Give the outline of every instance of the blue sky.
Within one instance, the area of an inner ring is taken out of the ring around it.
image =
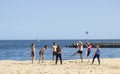
[[[120,0],[0,0],[0,40],[14,40],[18,39],[22,40],[27,39],[87,39],[120,39],[120,34],[119,30],[120,26]],[[86,31],[90,32],[86,35]]]

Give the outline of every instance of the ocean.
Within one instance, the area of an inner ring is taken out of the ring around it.
[[[53,42],[56,42],[58,46],[58,44],[59,44],[64,52],[65,52],[67,53],[63,53],[62,56],[63,60],[72,60],[79,59],[80,57],[80,55],[78,54],[70,58],[70,54],[71,55],[79,49],[75,48],[69,48],[65,46],[68,45],[69,45],[76,42],[81,41],[79,40],[0,40],[0,60],[22,60],[20,61],[25,60],[31,60],[31,44],[34,43],[35,43],[36,55],[37,53],[36,58],[36,60],[39,60],[39,52],[41,48],[45,45],[48,45],[48,47],[46,51],[45,52],[44,56],[46,60],[52,60],[52,54],[51,49],[52,51],[52,46]],[[100,51],[101,55],[99,56],[102,58],[120,58],[120,48],[101,48]],[[97,40],[98,39],[94,40],[87,40],[91,42],[91,43],[94,42],[94,43],[97,42],[95,43],[100,42],[108,42],[106,43],[113,42],[120,43],[120,39],[113,39],[109,40],[111,39],[99,40],[101,39]],[[85,50],[86,52],[87,48],[82,49],[84,50],[83,53],[83,57],[84,59],[88,58],[86,56]],[[93,56],[93,52],[95,48],[92,48],[92,50],[90,55],[91,59]],[[84,44],[86,40],[81,40]]]

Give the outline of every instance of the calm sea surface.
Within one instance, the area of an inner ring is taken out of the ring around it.
[[[70,54],[71,55],[79,49],[73,48],[67,48],[66,45],[70,45],[71,44],[80,41],[78,40],[38,40],[40,41],[36,40],[0,40],[0,60],[31,60],[31,44],[34,43],[35,43],[36,47],[35,46],[36,50],[36,55],[37,53],[36,60],[40,59],[39,58],[39,51],[44,45],[48,45],[48,49],[46,50],[44,55],[46,60],[50,60],[52,59],[52,55],[51,51],[52,47],[52,43],[55,42],[60,45],[61,45],[63,51],[67,53],[65,55],[63,52],[62,57],[65,60],[79,59],[79,54],[74,56],[70,58]],[[120,48],[101,48],[101,58],[120,58]],[[114,40],[88,40],[91,42],[109,42],[107,43],[111,42],[115,42],[120,43],[120,40],[116,40],[118,39]],[[86,56],[85,51],[87,50],[86,48],[82,49],[84,50],[83,54],[83,58],[86,59]],[[92,48],[92,53],[91,51],[90,57],[94,56],[93,55],[94,48]],[[85,43],[85,40],[80,40],[84,43]]]

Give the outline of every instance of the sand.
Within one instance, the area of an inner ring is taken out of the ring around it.
[[[35,61],[34,64],[31,64],[31,61],[22,61],[6,60],[1,60],[0,63],[0,74],[120,74],[120,58],[116,58],[112,59],[101,59],[101,65],[98,65],[98,63],[96,59],[94,63],[92,66],[90,62],[87,61],[89,60],[83,60],[83,62],[82,64],[80,60],[63,60],[63,64],[61,66],[59,62],[58,61],[58,65],[55,65],[53,61],[44,61],[44,63],[42,63],[38,64],[38,61]]]

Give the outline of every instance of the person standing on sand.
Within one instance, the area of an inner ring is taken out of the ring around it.
[[[55,42],[53,42],[52,50],[52,54],[53,60],[54,62],[54,56],[56,56],[57,52],[56,54],[57,48],[57,46]]]
[[[88,62],[90,57],[89,56],[91,51],[92,45],[88,42],[86,44],[87,48],[86,55],[87,53]]]
[[[83,62],[82,54],[83,52],[83,44],[80,40],[78,46],[79,50],[72,55],[71,56],[71,57],[79,53],[80,55],[81,62]]]
[[[39,64],[41,59],[43,64],[44,56],[44,52],[47,48],[47,45],[45,45],[39,52],[40,59],[39,60]]]
[[[93,59],[92,64],[93,64],[96,57],[97,57],[98,61],[98,65],[100,65],[100,50],[99,45],[96,45],[96,49],[95,50]]]
[[[36,54],[35,49],[35,44],[33,42],[31,46],[31,51],[32,63],[33,64]]]
[[[58,61],[58,57],[60,60],[61,65],[62,63],[62,57],[61,53],[62,55],[62,50],[59,44],[57,48],[56,61],[56,65]]]

